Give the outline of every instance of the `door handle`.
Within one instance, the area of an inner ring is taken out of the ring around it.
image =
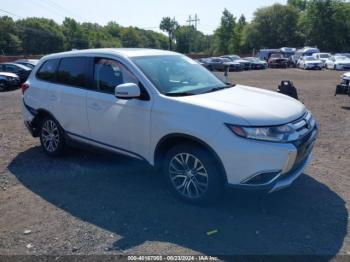
[[[101,104],[99,104],[95,102],[96,103],[93,103],[89,104],[89,108],[90,108],[94,110],[102,110],[102,107],[99,105]]]

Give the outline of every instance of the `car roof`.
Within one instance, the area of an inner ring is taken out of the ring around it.
[[[26,66],[25,66],[21,64],[9,62],[2,62],[4,63],[0,63],[0,64],[7,65],[12,65],[22,68],[22,69],[31,70],[31,69]]]
[[[179,54],[174,52],[163,50],[154,49],[138,48],[98,48],[100,49],[95,49],[77,50],[59,53],[49,55],[44,57],[45,59],[50,58],[57,58],[69,56],[90,55],[91,55],[114,54],[125,57],[137,57],[146,56],[169,55],[181,55]]]

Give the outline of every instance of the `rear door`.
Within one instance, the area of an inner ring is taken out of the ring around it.
[[[148,154],[150,138],[151,101],[146,91],[135,75],[122,63],[114,59],[99,57],[95,57],[92,62],[92,66],[93,84],[87,92],[87,112],[91,136],[91,142],[103,147],[138,158],[146,158]],[[144,97],[143,99],[132,99],[128,100],[115,98],[115,86],[125,83],[133,83],[138,84]]]
[[[48,98],[50,106],[50,111],[59,122],[65,131],[70,135],[83,136],[89,136],[89,131],[86,110],[86,88],[88,81],[87,71],[88,65],[88,59],[85,57],[67,57],[60,60],[57,72],[57,78],[55,82],[51,84]]]

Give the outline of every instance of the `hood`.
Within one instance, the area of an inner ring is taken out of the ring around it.
[[[319,64],[324,63],[320,60],[314,60],[310,61],[306,60],[305,63],[306,64]]]
[[[238,60],[234,60],[234,62],[243,63],[252,63],[250,61],[241,59],[236,59]]]
[[[18,76],[16,74],[7,72],[0,72],[0,75],[5,76],[11,77],[18,78]]]
[[[225,62],[222,64],[229,65],[240,65],[240,63],[236,62]]]
[[[334,62],[337,64],[350,64],[350,59],[345,59],[347,60],[338,60]]]
[[[342,77],[342,79],[346,80],[350,80],[350,72],[345,73]]]
[[[216,112],[226,114],[229,118],[232,117],[231,123],[236,124],[243,121],[248,125],[255,126],[268,126],[285,124],[294,121],[303,115],[306,110],[303,104],[296,100],[287,96],[274,92],[252,87],[238,85],[234,87],[210,93],[179,98],[182,102],[189,103],[193,105],[216,111]]]

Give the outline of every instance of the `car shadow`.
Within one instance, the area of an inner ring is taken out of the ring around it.
[[[350,107],[346,106],[342,106],[342,109],[345,110],[350,110]]]
[[[19,154],[10,164],[8,168],[24,186],[44,199],[75,217],[121,236],[120,240],[116,241],[109,249],[126,252],[148,241],[156,241],[174,244],[200,253],[220,255],[245,254],[255,255],[259,254],[278,255],[285,254],[304,255],[326,255],[325,261],[337,254],[341,247],[347,232],[348,215],[344,200],[327,186],[306,175],[299,178],[291,188],[269,195],[263,195],[250,192],[228,191],[225,198],[212,207],[198,207],[184,204],[174,199],[164,187],[164,183],[159,174],[143,163],[119,156],[113,156],[74,150],[62,158],[50,159],[37,146]],[[207,231],[218,230],[214,235],[207,235]]]

